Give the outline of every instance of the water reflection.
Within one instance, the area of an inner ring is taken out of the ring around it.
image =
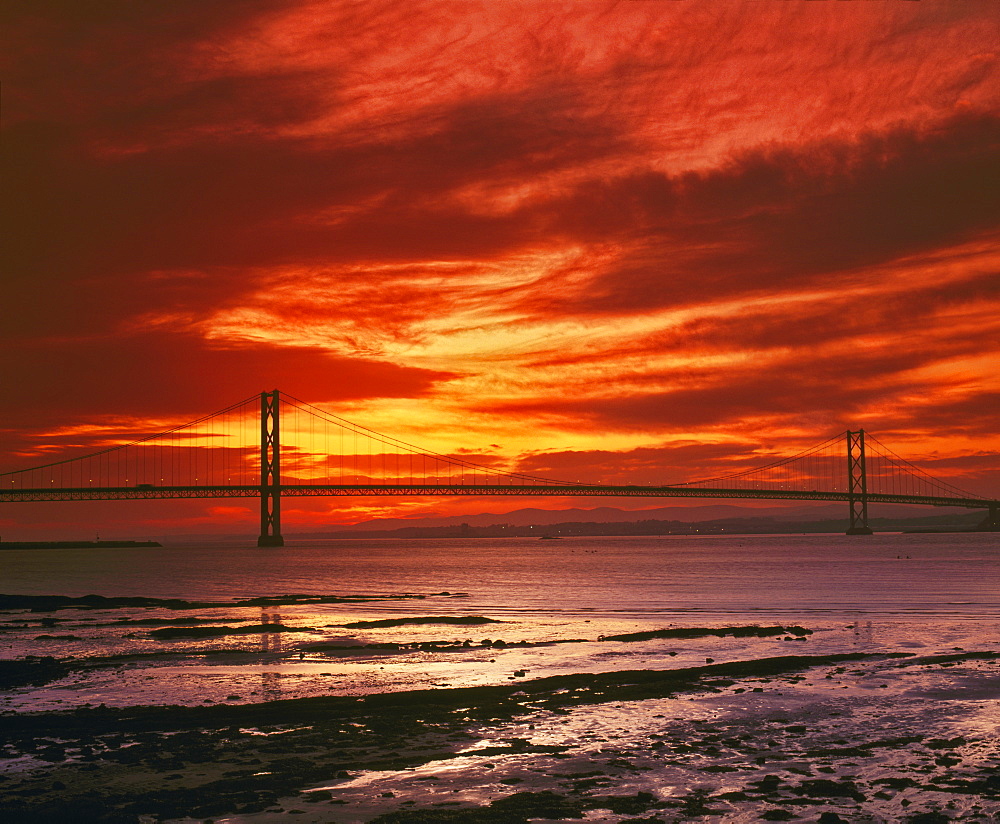
[[[267,701],[278,700],[282,698],[281,673],[277,672],[261,672],[261,693],[264,700]]]
[[[278,653],[282,652],[282,638],[280,632],[269,632],[265,630],[261,635],[261,652],[274,652]],[[281,621],[280,613],[276,612],[270,613],[262,609],[260,622],[263,627],[280,625]]]
[[[853,626],[853,643],[858,644],[869,645],[874,643],[874,634],[873,622],[869,620],[865,622],[858,621]]]

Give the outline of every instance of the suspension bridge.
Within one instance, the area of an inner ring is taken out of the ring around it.
[[[260,546],[282,546],[281,505],[282,497],[323,496],[525,496],[735,498],[846,502],[850,521],[847,534],[870,534],[868,504],[887,503],[963,507],[988,511],[980,529],[1000,531],[1000,501],[973,495],[934,477],[899,456],[863,430],[847,431],[801,452],[748,469],[698,481],[653,486],[593,484],[548,479],[466,459],[426,450],[351,422],[277,390],[253,396],[195,421],[126,443],[118,443],[96,452],[0,474],[0,502],[260,497]]]

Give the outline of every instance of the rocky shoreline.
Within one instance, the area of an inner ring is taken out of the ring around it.
[[[412,641],[361,642],[349,637],[329,641],[300,643],[297,648],[304,652],[369,654],[393,651],[399,652],[416,651],[443,653],[463,653],[480,649],[499,650],[511,648],[525,649],[560,645],[613,642],[638,642],[656,639],[747,638],[782,638],[789,641],[803,640],[813,632],[800,626],[751,626],[670,628],[616,635],[601,635],[595,641],[579,638],[564,638],[541,641],[505,641],[499,638],[478,641],[447,639]],[[159,650],[100,656],[62,657],[33,655],[12,659],[0,659],[0,689],[42,685],[65,677],[69,674],[171,657],[174,653],[165,648]],[[225,618],[191,618],[137,618],[95,623],[96,627],[159,627],[145,631],[148,637],[160,641],[219,639],[231,636],[267,636],[315,632],[314,628],[273,623],[253,623],[241,626],[219,625]],[[416,616],[328,625],[347,629],[439,625],[475,626],[507,623],[480,616]],[[181,654],[187,657],[246,654],[244,650],[209,647],[202,649],[185,649]],[[82,640],[79,636],[72,634],[34,636],[36,640]],[[48,628],[62,626],[62,619],[44,618],[39,625]]]
[[[27,824],[196,820],[239,814],[243,822],[510,822],[577,819],[598,810],[605,821],[773,820],[804,821],[992,821],[1000,812],[996,716],[970,727],[975,708],[999,697],[997,652],[964,652],[934,656],[860,653],[769,658],[670,670],[647,670],[554,676],[504,685],[276,701],[232,706],[104,708],[0,716],[5,771],[0,774],[0,820]]]

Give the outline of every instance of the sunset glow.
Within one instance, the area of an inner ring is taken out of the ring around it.
[[[592,483],[665,483],[712,476],[758,456],[786,455],[862,425],[928,472],[980,495],[1000,496],[1000,153],[1000,17],[992,0],[956,3],[360,2],[225,1],[208,3],[14,3],[4,13],[8,232],[0,403],[0,472],[23,468],[156,433],[274,387],[366,427],[438,452],[484,457],[515,470]],[[13,504],[0,507],[0,533],[115,521],[127,533],[238,531],[255,522],[254,502],[162,502],[127,504]],[[583,505],[551,500],[297,500],[286,505],[286,522],[305,531],[372,518]]]

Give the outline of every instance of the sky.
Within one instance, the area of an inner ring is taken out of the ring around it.
[[[623,2],[203,0],[10,0],[2,10],[6,243],[0,357],[0,471],[100,449],[198,417],[264,390],[278,388],[350,420],[437,451],[464,454],[553,478],[669,483],[716,475],[863,427],[926,471],[979,495],[1000,496],[1000,161],[1000,19],[994,2]],[[0,505],[0,537],[29,531],[194,532],[255,524],[252,501]],[[285,523],[311,529],[374,517],[510,510],[538,501],[319,499],[285,503]]]

